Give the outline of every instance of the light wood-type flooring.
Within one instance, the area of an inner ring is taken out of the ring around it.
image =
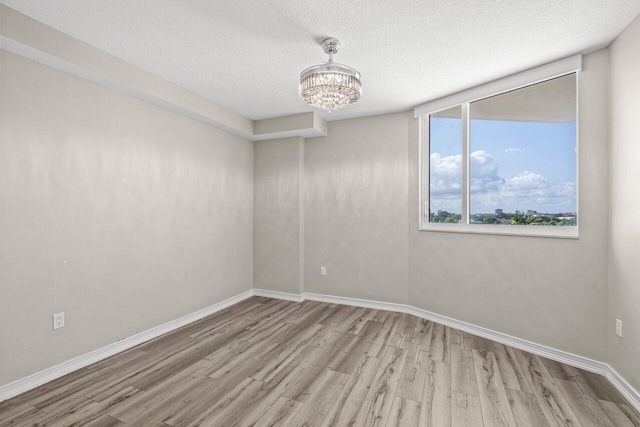
[[[596,375],[406,314],[307,301],[300,303],[253,297],[213,315],[151,341],[77,371],[0,404],[0,425],[68,426],[73,425],[110,426],[393,426],[640,426],[640,417],[604,377]]]

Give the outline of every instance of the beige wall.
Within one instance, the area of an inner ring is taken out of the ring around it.
[[[611,76],[610,111],[610,131],[611,139],[610,170],[611,200],[610,209],[609,284],[610,288],[609,301],[609,315],[607,326],[609,333],[609,362],[636,390],[640,390],[640,316],[638,307],[640,303],[640,265],[639,261],[640,247],[640,56],[640,17],[637,17],[615,41],[610,47]],[[623,320],[623,339],[615,335],[615,319]]]
[[[305,289],[308,292],[402,303],[407,301],[408,248],[407,243],[407,153],[408,131],[406,113],[393,114],[330,122],[328,137],[307,139],[305,149]],[[320,276],[320,266],[327,267],[327,276]]]
[[[301,240],[303,223],[302,189],[304,150],[304,139],[299,137],[255,142],[254,233],[254,288],[298,294],[302,291],[303,244]]]
[[[579,194],[580,236],[579,240],[531,237],[419,232],[417,215],[418,195],[418,166],[417,123],[412,122],[409,149],[410,168],[409,239],[409,299],[413,305],[427,310],[555,348],[602,361],[606,359],[607,261],[608,194],[607,129],[608,51],[604,49],[584,56],[579,81]]]
[[[253,143],[236,136],[3,51],[1,62],[0,228],[0,384],[4,384],[231,297],[252,287]],[[53,332],[51,314],[64,311],[67,326]]]

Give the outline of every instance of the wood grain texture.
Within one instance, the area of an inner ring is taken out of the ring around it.
[[[451,399],[451,427],[463,426],[474,427],[472,426],[483,427],[484,425],[481,408],[480,398],[476,395],[469,395],[461,393],[452,390]]]
[[[547,421],[553,426],[572,426],[581,425],[570,407],[554,381],[546,369],[538,356],[519,351],[517,354],[521,365],[526,372],[526,379],[532,387]]]
[[[506,388],[506,391],[516,424],[520,427],[549,427],[549,423],[546,419],[544,414],[534,394]]]
[[[449,426],[451,423],[451,368],[447,363],[430,360],[427,366],[428,371],[423,394],[423,398],[421,408],[420,425],[432,427]]]
[[[226,426],[485,426],[551,427],[560,426],[640,426],[640,416],[603,377],[406,314],[309,301],[299,303],[254,297],[172,332],[53,381],[0,404],[0,426]]]
[[[388,427],[419,427],[420,425],[421,403],[410,399],[406,399],[398,396],[396,396],[386,425]]]
[[[633,427],[636,425],[640,425],[640,423],[636,424],[627,417],[617,404],[607,401],[600,400],[598,403],[607,416],[616,426]]]
[[[515,427],[516,423],[511,410],[495,356],[493,353],[474,349],[472,351],[477,380],[483,418],[484,422],[487,427],[496,426],[511,426]]]

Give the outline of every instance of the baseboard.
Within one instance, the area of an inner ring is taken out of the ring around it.
[[[305,300],[308,300],[322,302],[345,305],[368,308],[372,309],[399,312],[407,312],[408,306],[403,304],[377,301],[373,300],[359,299],[348,297],[336,296],[312,293],[304,293],[303,295]]]
[[[640,412],[640,393],[636,390],[608,364],[588,358],[515,337],[499,332],[407,305],[401,304],[338,296],[312,293],[292,294],[254,289],[255,294],[268,297],[293,301],[301,301],[308,300],[345,305],[397,312],[409,314],[451,327],[478,336],[572,366],[605,376],[618,391]]]
[[[20,394],[72,372],[145,342],[217,312],[254,295],[253,290],[249,290],[210,306],[174,320],[134,335],[83,355],[31,375],[0,387],[0,402]]]
[[[302,302],[304,299],[303,295],[268,290],[260,289],[253,289],[253,295],[256,296],[278,299],[296,302]]]
[[[607,366],[607,371],[605,376],[609,381],[629,402],[639,413],[640,411],[640,392],[632,386],[610,365]]]

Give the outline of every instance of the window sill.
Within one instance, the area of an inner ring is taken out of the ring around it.
[[[534,237],[556,238],[569,239],[579,239],[578,226],[538,226],[516,225],[491,225],[469,224],[426,223],[419,226],[419,231],[457,233],[495,235]]]

